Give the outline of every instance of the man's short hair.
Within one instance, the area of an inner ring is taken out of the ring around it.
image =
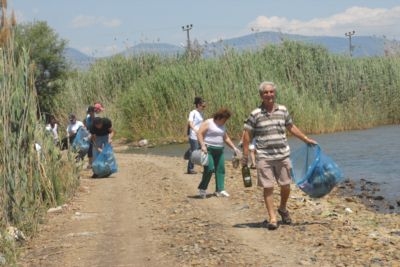
[[[263,93],[265,87],[269,85],[270,87],[271,85],[276,92],[276,88],[277,89],[275,84],[273,82],[269,81],[266,81],[262,82],[259,86],[259,92],[260,94]]]

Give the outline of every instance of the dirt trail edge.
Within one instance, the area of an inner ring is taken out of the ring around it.
[[[214,182],[210,183],[209,190],[210,196],[206,199],[197,199],[197,188],[201,175],[199,168],[197,175],[184,174],[186,162],[179,158],[117,153],[119,172],[107,179],[89,179],[90,171],[83,171],[80,188],[74,200],[59,214],[49,214],[47,222],[42,225],[38,235],[24,246],[18,266],[300,266],[394,266],[399,260],[400,233],[399,216],[395,214],[380,215],[365,210],[356,197],[341,199],[332,194],[320,200],[311,200],[295,189],[289,202],[295,223],[291,226],[281,225],[277,231],[268,231],[262,221],[266,220],[261,190],[254,186],[248,189],[243,187],[239,170],[232,169],[227,162],[226,189],[231,195],[228,199],[212,196],[215,186]]]

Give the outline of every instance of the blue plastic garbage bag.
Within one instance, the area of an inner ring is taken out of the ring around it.
[[[315,198],[319,198],[324,196],[330,192],[338,183],[342,181],[344,177],[342,172],[336,163],[322,151],[319,145],[304,145],[291,154],[292,170],[292,177],[297,186],[308,195]]]
[[[81,127],[78,130],[76,135],[72,144],[72,148],[76,151],[84,155],[88,152],[90,144],[89,137],[89,133],[85,128]]]
[[[113,151],[112,147],[110,144],[106,144],[100,153],[92,164],[92,167],[94,174],[101,178],[110,176],[113,173],[117,172],[117,166],[115,157]]]

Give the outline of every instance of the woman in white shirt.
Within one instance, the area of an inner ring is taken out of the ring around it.
[[[199,148],[199,146],[197,137],[197,133],[200,127],[200,126],[204,119],[203,116],[203,112],[206,106],[205,101],[200,97],[195,97],[194,102],[196,106],[196,108],[190,112],[188,120],[188,127],[189,127],[188,131],[189,139],[190,151],[193,151]],[[194,170],[194,165],[189,158],[187,168],[187,173],[190,174],[197,174]]]
[[[229,194],[225,190],[224,184],[225,170],[224,147],[224,143],[234,150],[240,152],[235,146],[226,132],[225,123],[231,116],[231,112],[225,108],[220,108],[213,116],[213,118],[205,120],[201,125],[197,135],[200,146],[202,151],[208,153],[208,165],[204,167],[202,179],[198,187],[199,191],[199,196],[204,199],[207,195],[206,191],[212,175],[212,173],[215,173],[216,183],[216,189],[215,196],[229,197]]]
[[[49,123],[46,126],[46,130],[50,132],[52,135],[54,140],[54,144],[58,144],[59,140],[58,131],[58,125],[56,120],[54,116],[52,114],[49,119]]]

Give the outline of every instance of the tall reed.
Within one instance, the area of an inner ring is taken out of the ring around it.
[[[104,99],[108,107],[107,116],[112,118],[121,136],[136,140],[142,137],[160,140],[184,139],[187,114],[194,107],[192,103],[194,96],[201,95],[208,101],[206,116],[210,116],[218,107],[225,106],[233,110],[234,114],[227,125],[233,136],[239,137],[244,119],[260,102],[257,90],[259,83],[265,80],[274,81],[278,86],[278,102],[288,106],[297,124],[308,133],[317,133],[366,128],[378,125],[400,122],[399,104],[400,94],[400,62],[398,57],[386,57],[352,58],[345,56],[329,54],[325,48],[296,42],[285,42],[280,45],[268,45],[262,51],[238,53],[230,49],[226,49],[224,54],[217,58],[187,60],[181,57],[165,59],[153,56],[146,56],[127,58],[117,57],[95,64],[89,71],[80,73],[70,78],[62,100],[71,103],[68,99],[75,98],[75,105],[84,105],[80,99],[84,99],[86,105],[96,99]],[[81,93],[89,97],[80,97]],[[73,88],[79,88],[79,93]]]
[[[78,170],[73,160],[68,160],[68,154],[64,159],[60,151],[54,146],[53,138],[46,133],[44,123],[39,116],[38,105],[36,91],[34,87],[33,69],[35,65],[30,62],[27,49],[18,55],[14,54],[12,37],[7,44],[3,46],[0,55],[0,116],[2,124],[0,131],[0,225],[0,253],[6,255],[8,266],[15,262],[16,244],[7,239],[4,231],[7,226],[14,226],[29,236],[35,232],[38,224],[47,208],[58,205],[71,197],[78,183]]]

